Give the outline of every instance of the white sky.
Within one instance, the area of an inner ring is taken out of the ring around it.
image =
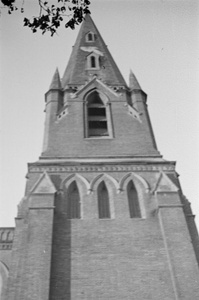
[[[92,17],[128,84],[129,69],[132,68],[142,88],[148,95],[148,106],[158,148],[166,160],[177,160],[177,168],[184,193],[191,203],[199,227],[199,119],[199,106],[197,97],[199,93],[199,2],[195,0],[95,0],[91,0],[91,7]],[[25,176],[27,172],[27,162],[33,162],[37,160],[41,153],[44,124],[44,94],[48,89],[57,65],[62,76],[68,60],[79,29],[73,31],[62,27],[52,39],[48,33],[42,37],[41,33],[32,34],[30,30],[23,27],[22,19],[23,15],[16,13],[10,16],[3,12],[1,18],[1,72],[1,181],[0,226],[14,226],[14,219],[17,213],[17,206],[24,194],[25,184]],[[35,0],[26,0],[27,13],[34,14]]]

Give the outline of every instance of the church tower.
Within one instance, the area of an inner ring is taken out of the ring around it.
[[[15,229],[1,229],[2,259],[3,265],[1,265],[3,282],[2,296],[4,300],[126,300],[132,299],[141,300],[199,300],[199,244],[197,232],[189,204],[182,193],[175,167],[175,162],[164,160],[157,148],[147,108],[147,95],[142,89],[134,74],[130,72],[129,81],[127,85],[91,17],[87,15],[81,27],[62,79],[57,69],[45,97],[46,106],[45,113],[45,126],[42,152],[38,161],[28,164],[28,170],[25,196],[19,204]],[[15,235],[9,244],[8,232]]]

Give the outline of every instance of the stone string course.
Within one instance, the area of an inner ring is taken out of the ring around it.
[[[110,171],[114,172],[122,171],[120,172],[129,171],[156,171],[154,172],[161,171],[173,171],[175,170],[175,166],[171,165],[167,166],[73,166],[49,167],[45,166],[41,167],[30,167],[29,170],[30,173],[38,172],[42,172],[46,171],[51,172],[90,172],[101,172],[106,171],[104,172]]]

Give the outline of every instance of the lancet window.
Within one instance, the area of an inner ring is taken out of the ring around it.
[[[99,55],[93,52],[91,53],[87,56],[87,66],[86,68],[90,70],[94,69],[95,70],[99,70],[100,68],[100,60]]]
[[[91,68],[96,68],[96,60],[95,56],[91,56],[90,58],[90,62]]]
[[[68,189],[67,198],[67,215],[68,219],[78,219],[81,217],[80,212],[80,205],[81,207],[79,191],[77,185],[75,181],[73,181],[70,185]]]
[[[130,217],[133,218],[139,218],[141,217],[141,213],[140,209],[138,196],[137,191],[132,180],[128,183],[127,187],[127,191],[128,199],[129,209]]]
[[[98,198],[98,206],[99,218],[101,219],[110,218],[110,209],[109,196],[107,188],[103,180],[99,185],[98,188],[97,192]]]

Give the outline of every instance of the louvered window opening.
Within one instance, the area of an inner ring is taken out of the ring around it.
[[[135,187],[132,181],[130,181],[127,187],[128,200],[129,208],[130,218],[141,218],[141,213],[139,203],[138,195]]]
[[[80,198],[78,188],[76,182],[72,182],[70,186],[69,187],[68,191],[67,208],[67,215],[68,219],[79,219],[80,217]]]
[[[101,219],[110,218],[110,211],[109,198],[108,191],[104,182],[101,182],[98,188],[98,206],[99,218]]]
[[[88,109],[88,135],[89,137],[96,136],[108,136],[108,129],[106,112],[106,108],[103,103],[98,93],[96,92],[94,92],[90,101],[89,100]]]

